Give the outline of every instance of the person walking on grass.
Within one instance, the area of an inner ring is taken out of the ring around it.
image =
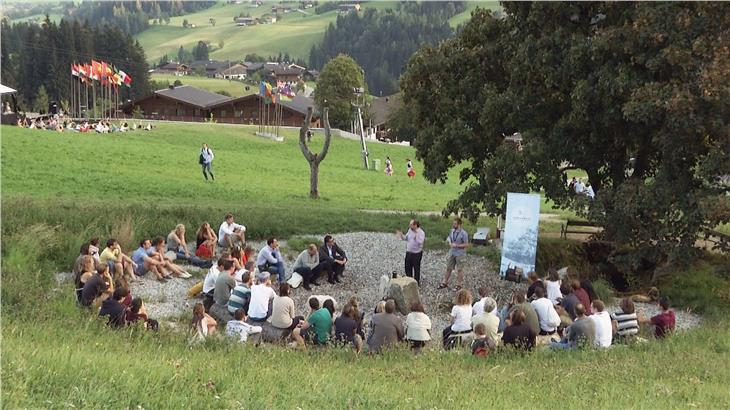
[[[208,172],[213,182],[215,180],[214,175],[212,169],[212,162],[214,158],[214,154],[212,150],[207,143],[203,143],[200,153],[199,158],[199,162],[202,168],[202,172],[204,177],[207,182],[208,178]]]

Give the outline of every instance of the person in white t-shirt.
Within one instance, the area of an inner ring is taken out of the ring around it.
[[[276,296],[275,291],[271,288],[270,273],[265,271],[259,273],[257,277],[257,284],[251,287],[251,298],[249,304],[249,314],[250,320],[257,322],[263,322],[271,315],[272,309],[271,304]]]
[[[538,317],[540,330],[539,335],[551,335],[556,333],[557,328],[560,324],[561,320],[551,301],[545,297],[545,290],[541,287],[537,287],[535,290],[535,299],[530,303],[536,312]]]
[[[575,188],[575,193],[579,195],[583,194],[584,192],[585,187],[581,179],[579,178],[575,184],[574,186]]]
[[[225,217],[225,219],[220,226],[218,236],[219,245],[223,247],[233,248],[233,247],[236,242],[241,242],[242,248],[245,243],[245,238],[246,226],[234,223],[234,216],[229,212]]]
[[[443,342],[444,348],[448,350],[452,346],[449,340],[452,335],[457,335],[471,332],[472,303],[472,297],[471,292],[465,289],[461,289],[457,294],[455,304],[452,308],[451,315],[451,324],[444,329],[443,334]]]
[[[562,283],[558,272],[554,269],[550,269],[548,275],[548,279],[543,281],[545,287],[546,293],[546,297],[551,301],[553,305],[557,305],[563,296],[560,288]]]
[[[246,324],[247,316],[244,309],[240,308],[235,311],[234,316],[235,320],[228,321],[226,325],[226,335],[235,339],[241,343],[246,343],[250,335],[260,334],[263,330],[261,326],[254,326],[247,323]]]
[[[593,199],[595,198],[595,194],[591,184],[589,183],[587,183],[584,192],[585,190],[585,195],[591,199]]]
[[[611,346],[612,342],[613,329],[611,321],[610,314],[605,309],[604,303],[599,298],[592,301],[593,314],[588,318],[594,322],[595,332],[594,344],[599,347],[607,348]]]

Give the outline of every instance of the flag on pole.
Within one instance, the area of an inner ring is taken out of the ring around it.
[[[121,70],[120,69],[119,73],[125,86],[130,87],[131,87],[132,79],[132,77],[128,74]]]
[[[79,69],[77,65],[78,64],[72,63],[71,66],[71,72],[72,76],[79,77]]]
[[[97,81],[101,79],[102,65],[98,62],[94,60],[92,60],[91,67],[91,76],[90,76],[93,80],[97,80]]]

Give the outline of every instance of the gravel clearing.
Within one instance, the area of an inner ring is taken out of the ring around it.
[[[394,270],[402,277],[404,267],[405,243],[388,233],[358,232],[334,235],[336,241],[347,254],[348,262],[340,284],[330,285],[325,278],[320,278],[321,285],[310,292],[301,287],[293,290],[292,295],[299,314],[306,316],[308,312],[307,300],[312,294],[333,296],[340,308],[351,296],[357,296],[361,311],[366,312],[366,324],[379,300],[379,278],[385,274],[390,275]],[[194,276],[189,279],[177,278],[162,284],[149,275],[130,285],[133,295],[142,297],[152,318],[164,320],[191,316],[192,306],[201,299],[186,299],[186,290],[203,279],[207,271],[190,266],[183,267]],[[449,322],[449,313],[456,293],[448,289],[436,290],[446,266],[446,251],[424,251],[422,262],[420,296],[433,325],[432,336],[436,339]],[[482,256],[466,255],[464,285],[476,297],[478,288],[484,286],[492,290],[491,294],[501,306],[509,300],[513,290],[527,285],[499,280],[496,266]],[[701,317],[688,311],[675,310],[677,317],[677,328],[685,330],[699,325]],[[637,312],[651,317],[661,311],[657,305],[637,303]],[[287,270],[291,267],[296,254],[286,255]],[[58,281],[69,280],[73,277],[67,273],[61,273],[57,275]],[[265,241],[249,241],[257,250],[265,245]],[[455,271],[452,275],[450,286],[455,286]]]

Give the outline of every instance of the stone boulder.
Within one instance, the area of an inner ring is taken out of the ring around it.
[[[389,275],[382,275],[379,279],[379,299],[382,300],[388,297],[390,285],[391,276]]]
[[[390,280],[388,293],[388,297],[395,301],[397,310],[403,315],[407,315],[410,311],[411,304],[415,302],[420,302],[419,286],[416,280],[410,277],[398,277]]]

